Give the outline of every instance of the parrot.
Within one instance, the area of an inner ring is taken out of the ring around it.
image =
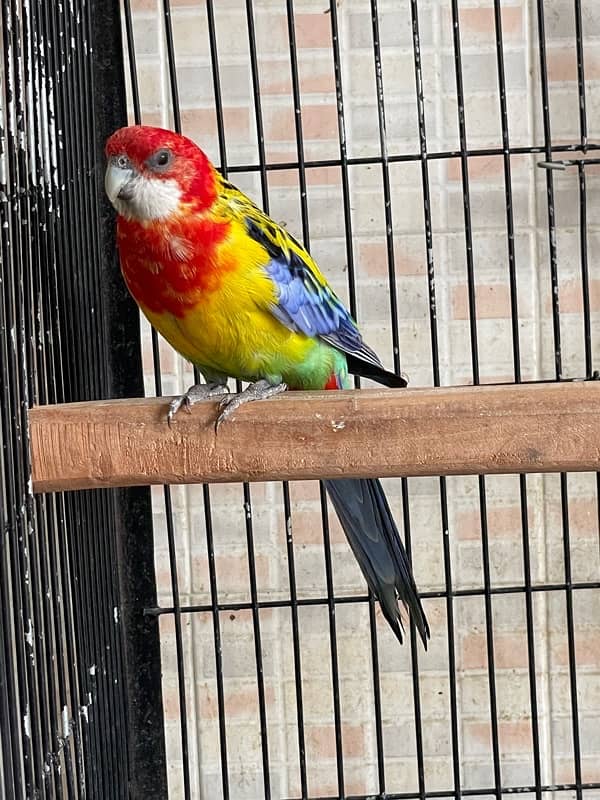
[[[351,389],[350,374],[366,377],[389,387],[405,387],[406,379],[386,370],[375,352],[364,341],[356,323],[304,246],[224,177],[195,142],[179,133],[151,126],[129,125],[114,132],[106,141],[105,191],[117,215],[116,239],[122,275],[130,293],[149,322],[173,348],[198,369],[205,381],[171,401],[167,417],[170,425],[179,409],[209,398],[220,398],[217,427],[244,403],[271,397],[285,390]],[[410,614],[426,649],[430,632],[410,563],[379,479],[337,478],[323,482],[360,569],[398,641],[403,642],[404,624],[401,606]],[[228,394],[227,382],[230,377],[249,384],[237,394]]]

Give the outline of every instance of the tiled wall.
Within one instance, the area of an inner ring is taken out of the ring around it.
[[[542,783],[575,781],[565,591],[534,592],[530,609],[536,674],[528,672],[527,610],[524,593],[494,594],[488,608],[481,593],[454,598],[454,642],[448,642],[446,600],[435,597],[424,602],[433,631],[429,651],[418,650],[425,789],[454,790],[450,656],[456,658],[456,723],[459,740],[460,785],[465,789],[494,787],[486,616],[492,621],[500,765],[502,785],[534,784],[530,678],[535,687]],[[374,160],[349,166],[352,241],[349,253],[345,239],[342,179],[339,167],[318,162],[340,160],[330,14],[327,0],[293,2],[297,52],[311,250],[341,296],[348,299],[348,264],[353,265],[358,294],[358,319],[366,338],[390,367],[393,363],[388,258],[370,3],[365,0],[337,0],[348,158]],[[467,146],[483,154],[468,159],[480,380],[491,382],[514,379],[503,156],[484,152],[502,147],[493,0],[459,0]],[[491,587],[524,585],[525,568],[519,477],[505,476],[485,479],[489,564],[483,558],[478,478],[452,478],[447,481],[449,520],[446,537],[441,517],[438,479],[407,481],[415,574],[422,590],[445,590],[444,546],[448,545],[454,590],[482,588],[488,568]],[[522,379],[555,377],[545,171],[536,166],[545,155],[516,153],[510,158]],[[457,158],[429,160],[441,383],[471,383],[472,371],[461,161]],[[421,165],[414,158],[389,167],[400,361],[413,386],[433,384]],[[346,793],[364,794],[379,791],[373,681],[367,605],[345,604],[335,609]],[[221,613],[230,797],[240,800],[264,797],[252,614]],[[291,614],[285,608],[260,611],[272,797],[300,797]],[[310,795],[338,795],[328,609],[322,604],[299,609],[307,768]],[[212,615],[184,614],[186,685],[194,798],[222,798]],[[216,40],[228,167],[259,163],[245,1],[215,0]],[[183,128],[217,164],[221,162],[206,5],[200,0],[170,0]],[[285,0],[254,0],[254,14],[267,163],[298,161]],[[377,612],[386,789],[389,793],[419,791],[410,644],[400,648]],[[501,2],[510,148],[544,145],[536,3],[528,0]],[[418,2],[428,151],[433,155],[460,149],[451,0],[422,0]],[[410,0],[381,0],[378,4],[388,154],[419,154]],[[573,377],[585,374],[577,168],[554,173],[563,375]],[[600,591],[577,589],[573,594],[583,782],[600,780]],[[552,143],[580,142],[574,2],[544,0]],[[220,602],[249,601],[247,513],[241,486],[213,486],[209,491]],[[533,583],[562,583],[565,578],[560,477],[528,476],[526,483],[529,566]],[[255,484],[250,490],[258,599],[290,598],[281,484]],[[132,0],[143,122],[171,126],[172,118],[161,0]],[[172,494],[182,604],[210,604],[203,487],[175,487]],[[323,597],[326,593],[320,497],[317,483],[291,485],[293,535],[298,597]],[[567,481],[572,580],[593,581],[600,577],[596,476],[570,476]],[[173,620],[162,617],[163,666],[170,781],[173,799],[183,797]],[[582,0],[588,138],[600,142],[600,7],[595,0]],[[593,353],[599,355],[595,327],[600,309],[598,172],[586,167],[588,244]],[[299,235],[303,232],[297,170],[269,170],[269,213]],[[364,583],[334,516],[330,514],[334,587],[337,593],[364,593]],[[163,494],[155,489],[156,562],[161,604],[172,604]],[[162,342],[163,393],[176,393],[191,383],[191,370]],[[230,177],[260,203],[260,173],[247,170]],[[142,323],[148,393],[154,393],[149,329]],[[385,482],[397,520],[402,520],[401,481]]]

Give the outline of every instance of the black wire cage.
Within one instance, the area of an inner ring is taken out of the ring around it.
[[[319,484],[174,487],[32,495],[26,414],[30,405],[142,394],[173,393],[190,380],[189,369],[142,323],[122,284],[115,255],[112,214],[102,193],[103,143],[112,131],[128,121],[172,127],[196,138],[221,170],[305,240],[388,365],[409,372],[412,386],[592,378],[599,350],[592,325],[600,309],[595,261],[600,107],[597,102],[600,13],[594,0],[302,0],[69,0],[2,0],[2,90],[0,98],[0,233],[2,244],[0,342],[2,535],[0,548],[0,784],[5,798],[315,798],[500,797],[505,794],[600,796],[600,512],[596,474],[388,480],[389,499],[402,526],[433,633],[424,653],[412,628],[402,649],[387,629],[348,552]]]

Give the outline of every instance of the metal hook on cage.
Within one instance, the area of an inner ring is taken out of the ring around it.
[[[538,167],[550,170],[557,170],[564,171],[568,167],[574,166],[581,167],[600,164],[600,158],[595,158],[591,159],[573,159],[569,160],[565,159],[557,161],[541,161],[537,163]]]

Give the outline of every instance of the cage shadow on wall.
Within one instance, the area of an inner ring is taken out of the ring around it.
[[[89,38],[79,34],[77,14],[5,1],[3,22],[31,14],[19,37],[32,44],[48,40],[54,83],[39,68],[40,89],[66,92],[56,113],[71,126],[56,168],[80,193],[74,197],[44,173],[46,152],[39,154],[40,191],[35,202],[26,168],[5,149],[2,156],[11,202],[3,204],[3,261],[14,280],[4,281],[3,444],[8,533],[2,553],[3,694],[0,777],[18,798],[32,785],[44,796],[130,796],[188,798],[351,798],[494,797],[512,793],[579,798],[600,796],[600,551],[598,482],[596,474],[502,476],[385,481],[395,516],[401,522],[433,633],[426,654],[412,631],[402,649],[381,619],[318,483],[170,487],[152,491],[152,535],[147,493],[135,495],[144,513],[133,513],[129,494],[43,497],[19,517],[20,498],[28,495],[23,402],[139,393],[127,370],[132,351],[141,354],[147,393],[175,394],[193,382],[190,369],[142,323],[140,352],[137,315],[123,295],[114,263],[111,220],[99,210],[102,138],[122,121],[123,105],[111,104],[123,56],[130,121],[176,128],[195,139],[230,178],[306,242],[385,364],[409,374],[411,386],[591,378],[597,365],[598,279],[594,256],[600,239],[597,213],[600,106],[597,97],[600,15],[592,1],[419,0],[258,1],[125,0],[121,3],[76,4]],[[81,581],[90,561],[103,568],[90,610],[99,621],[92,638],[67,620],[52,636],[66,648],[65,662],[47,660],[47,690],[28,661],[28,609],[13,602],[20,596],[40,610],[33,629],[44,631],[63,607],[90,623]],[[16,74],[13,25],[4,34],[4,128],[26,138],[34,156],[48,120],[17,85],[31,128],[10,117],[8,75]],[[90,666],[107,641],[120,656],[104,705],[87,702]],[[64,602],[45,617],[43,564],[68,544],[54,568]],[[40,531],[46,518],[55,526],[47,547],[19,538],[27,519]],[[56,240],[22,234],[22,218],[39,227],[38,210],[49,215]],[[49,302],[44,290],[49,253],[63,270]],[[156,595],[149,562],[136,571],[135,537],[145,542],[156,571]],[[75,40],[62,77],[55,45],[71,32]],[[69,390],[44,395],[45,377],[65,373]],[[13,322],[29,352],[24,370],[10,336]],[[39,729],[29,730],[30,686],[36,691]],[[101,744],[108,734],[121,736],[111,764]],[[46,340],[35,305],[61,334]],[[95,532],[101,523],[112,531],[100,552]],[[95,366],[105,359],[112,365],[95,385]],[[25,574],[30,545],[40,572]],[[12,490],[11,463],[22,469]],[[114,631],[120,607],[130,615]],[[58,755],[45,773],[45,751]],[[140,665],[155,665],[136,683]],[[98,590],[113,580],[113,597]],[[105,566],[120,563],[116,578]]]

